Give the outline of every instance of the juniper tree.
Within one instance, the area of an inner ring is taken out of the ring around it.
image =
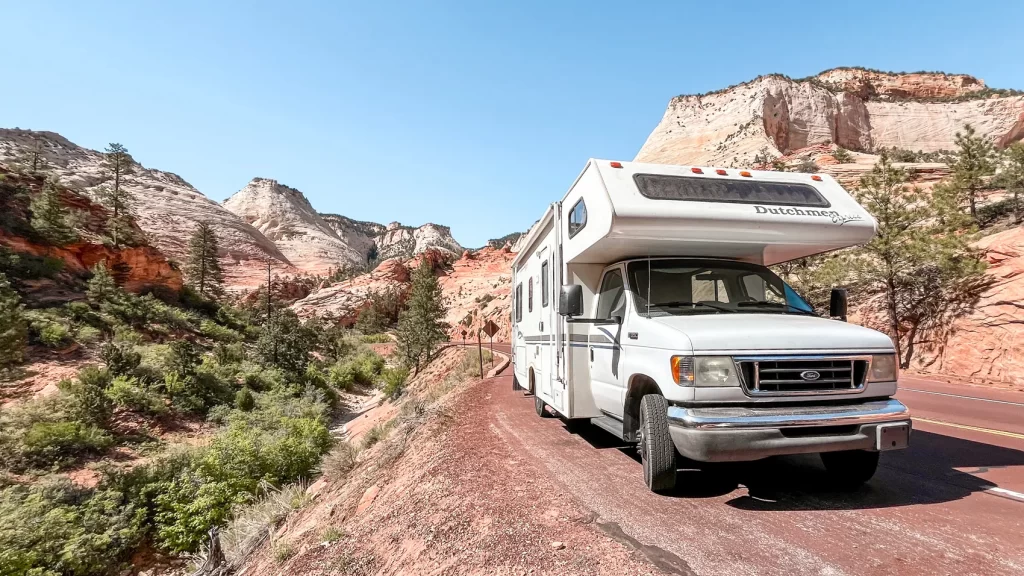
[[[134,194],[124,187],[126,177],[134,173],[134,161],[124,146],[117,143],[112,143],[105,149],[105,157],[101,166],[111,183],[99,189],[98,193],[101,203],[109,210],[108,229],[114,247],[118,247],[120,241],[130,241],[134,231],[132,224],[134,217]]]
[[[90,301],[95,304],[100,305],[113,302],[117,299],[121,292],[114,279],[110,274],[106,266],[106,262],[101,261],[94,266],[91,271],[94,276],[88,281],[87,288],[87,296]]]
[[[435,347],[446,339],[446,325],[443,321],[446,311],[443,301],[441,286],[428,259],[422,258],[420,264],[412,274],[412,283],[405,308],[399,316],[398,337],[398,345],[400,352],[410,364],[415,366],[418,373],[421,362],[429,359]]]
[[[60,191],[56,180],[51,178],[46,180],[42,190],[37,198],[31,204],[32,217],[31,222],[32,227],[44,237],[51,244],[61,246],[73,242],[78,238],[68,220],[67,208],[62,204],[60,197]]]
[[[955,137],[955,143],[958,149],[956,160],[951,164],[952,175],[952,182],[956,195],[957,204],[967,203],[971,217],[977,221],[977,194],[987,186],[985,178],[995,173],[995,150],[993,144],[986,138],[976,135],[975,129],[969,124],[965,124],[963,132],[956,132]]]
[[[218,258],[218,238],[212,226],[206,222],[198,223],[189,240],[189,251],[186,266],[186,274],[191,285],[202,295],[206,297],[219,297],[223,292],[223,274]]]
[[[907,185],[907,175],[903,170],[893,167],[887,155],[883,153],[872,171],[861,178],[857,199],[874,217],[878,224],[878,233],[869,243],[850,252],[846,260],[854,276],[868,291],[880,293],[884,296],[886,324],[902,366],[909,365],[916,330],[922,326],[938,322],[950,305],[960,301],[982,274],[985,266],[977,253],[969,247],[965,236],[950,225],[957,222],[956,216],[946,213],[948,206]]]
[[[5,275],[0,271],[0,369],[19,362],[22,360],[27,337],[27,325],[20,297],[11,287]]]

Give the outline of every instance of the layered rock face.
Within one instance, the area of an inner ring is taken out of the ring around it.
[[[444,301],[448,311],[445,320],[450,326],[449,337],[460,340],[463,329],[472,334],[489,320],[494,321],[500,328],[495,341],[507,341],[510,334],[511,262],[515,255],[506,248],[486,248],[476,251],[467,251],[448,266],[439,267],[438,273]],[[419,257],[447,258],[446,254],[436,249],[431,249],[412,259],[391,259],[384,262],[373,271],[317,291],[293,304],[292,308],[301,316],[329,315],[346,325],[354,324],[360,311],[366,306],[368,294],[372,291],[395,289],[405,291],[410,285],[411,269],[417,265]]]
[[[888,74],[856,69],[836,69],[805,80],[793,80],[777,75],[764,76],[746,83],[706,95],[682,96],[672,99],[662,119],[636,156],[636,161],[693,165],[747,166],[764,147],[775,157],[813,145],[834,144],[859,152],[894,147],[928,152],[954,149],[954,135],[967,122],[1002,147],[1024,137],[1024,95],[982,97],[985,86],[982,80],[962,75],[926,74]]]
[[[198,221],[210,222],[219,234],[222,262],[228,283],[235,285],[259,285],[260,269],[269,261],[281,272],[294,272],[287,259],[264,235],[241,219],[204,195],[175,174],[147,168],[136,164],[135,173],[125,179],[124,187],[135,194],[138,223],[154,246],[169,257],[182,262],[186,256],[188,239]],[[101,166],[103,155],[99,152],[77,146],[56,133],[0,128],[0,160],[9,163],[39,144],[49,169],[65,186],[83,191],[94,198],[99,187],[110,184],[110,179]]]
[[[432,248],[441,250],[457,258],[464,250],[452,237],[449,227],[428,223],[417,228],[404,226],[397,222],[391,222],[375,237],[378,253],[378,258],[382,260],[392,258],[407,258]]]
[[[239,191],[224,202],[224,207],[258,230],[279,249],[292,265],[305,272],[316,274],[326,274],[329,269],[347,265],[363,265],[367,260],[367,252],[345,242],[337,233],[314,209],[301,192],[271,179],[255,178]]]

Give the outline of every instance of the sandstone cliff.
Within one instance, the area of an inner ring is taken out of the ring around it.
[[[330,268],[365,264],[368,254],[345,242],[336,232],[314,209],[301,192],[271,179],[255,178],[224,202],[224,207],[258,230],[279,249],[292,264],[302,271],[315,274],[326,274]]]
[[[463,249],[452,237],[449,227],[428,223],[416,228],[404,226],[397,222],[391,222],[375,237],[378,253],[378,258],[382,260],[392,258],[407,258],[423,252],[431,248],[438,249],[452,256],[457,257],[462,254]]]
[[[155,247],[171,258],[180,262],[184,260],[188,239],[198,221],[210,222],[220,235],[222,261],[228,283],[241,286],[258,285],[264,262],[271,261],[279,271],[295,271],[275,245],[257,230],[217,203],[211,200],[175,174],[136,165],[134,175],[128,177],[124,186],[135,193],[138,224]],[[109,177],[101,167],[103,153],[78,146],[56,133],[14,129],[0,129],[0,161],[11,162],[39,144],[49,170],[65,185],[95,197],[96,189],[109,183]]]
[[[636,156],[636,161],[693,165],[749,165],[764,147],[775,157],[813,145],[834,144],[851,150],[868,152],[891,147],[929,152],[953,149],[953,136],[967,122],[1002,146],[1024,137],[1024,95],[1010,91],[991,91],[982,81],[969,76],[932,73],[893,74],[846,68],[827,71],[807,79],[793,80],[780,75],[767,75],[727,89],[703,95],[673,97],[663,117]]]

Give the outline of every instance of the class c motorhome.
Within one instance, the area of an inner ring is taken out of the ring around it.
[[[539,416],[548,416],[550,409],[570,422],[590,422],[639,447],[646,484],[656,492],[675,487],[678,455],[697,461],[744,461],[785,454],[819,453],[828,472],[842,485],[856,486],[870,479],[877,466],[879,452],[907,447],[912,426],[908,410],[894,398],[899,371],[891,339],[881,333],[845,322],[846,292],[833,290],[831,311],[816,311],[767,266],[868,242],[877,230],[875,220],[830,176],[590,160],[562,200],[551,205],[530,232],[513,263],[513,386],[532,393]]]

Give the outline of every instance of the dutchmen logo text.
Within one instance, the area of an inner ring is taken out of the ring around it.
[[[759,205],[755,205],[754,207],[757,214],[770,214],[794,216],[805,216],[828,217],[835,224],[842,225],[848,222],[861,220],[864,218],[859,215],[845,215],[833,210],[823,210],[806,208],[784,207],[767,207]]]

